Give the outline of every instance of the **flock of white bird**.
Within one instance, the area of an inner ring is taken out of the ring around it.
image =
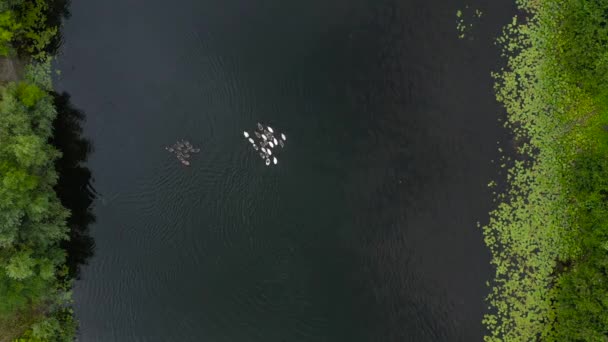
[[[260,151],[259,154],[261,158],[265,160],[266,167],[272,164],[276,165],[278,161],[277,157],[273,153],[272,149],[279,146],[283,148],[287,139],[286,135],[282,133],[276,135],[280,138],[275,137],[273,129],[269,126],[265,127],[259,123],[257,123],[257,130],[253,134],[259,140],[257,141],[246,131],[243,132],[244,137],[251,143],[255,151]]]

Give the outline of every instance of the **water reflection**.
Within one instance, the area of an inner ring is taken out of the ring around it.
[[[85,117],[81,111],[73,107],[70,101],[70,96],[66,93],[54,93],[54,102],[58,112],[54,125],[54,137],[51,143],[64,153],[61,158],[56,161],[56,168],[60,177],[55,188],[63,206],[71,210],[71,215],[67,222],[70,229],[70,240],[64,242],[63,246],[68,253],[67,262],[70,271],[70,275],[77,278],[79,274],[80,266],[87,263],[88,259],[94,254],[94,240],[89,234],[89,225],[95,221],[91,206],[95,198],[96,194],[91,185],[92,175],[90,170],[82,165],[87,159],[92,147],[91,142],[82,137],[82,124]]]
[[[47,25],[50,27],[56,27],[61,28],[64,19],[69,19],[70,15],[70,11],[69,10],[71,2],[70,0],[50,0],[52,1],[47,1],[48,7]],[[46,52],[50,55],[56,55],[60,47],[63,40],[62,30],[58,28],[57,34],[52,38],[50,43],[46,48]]]

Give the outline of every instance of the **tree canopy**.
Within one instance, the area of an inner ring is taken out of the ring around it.
[[[44,89],[44,85],[27,79],[20,82],[8,84],[1,92],[0,107],[0,185],[0,258],[0,315],[8,315],[37,308],[48,311],[64,308],[66,290],[63,285],[65,253],[59,244],[69,236],[66,223],[69,213],[61,204],[54,190],[58,177],[53,164],[61,153],[48,143],[52,133],[52,123],[57,113],[53,104],[53,98],[49,92]],[[32,328],[31,335],[40,337],[43,332],[55,331],[56,322],[37,323]]]

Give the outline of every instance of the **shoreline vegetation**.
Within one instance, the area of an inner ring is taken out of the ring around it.
[[[516,0],[520,12],[506,28],[499,41],[508,66],[494,74],[496,95],[507,111],[506,125],[513,133],[517,148],[516,160],[503,159],[508,171],[507,190],[497,196],[497,209],[492,212],[489,224],[483,227],[485,241],[492,253],[492,263],[496,270],[488,300],[490,308],[483,321],[488,330],[485,341],[608,341],[608,0]]]
[[[66,262],[68,256],[63,246],[71,234],[68,226],[69,210],[63,206],[56,192],[59,177],[55,167],[63,154],[51,144],[53,140],[53,127],[57,114],[51,78],[51,57],[60,42],[59,30],[61,18],[65,14],[66,2],[54,0],[0,0],[0,53],[2,65],[0,85],[0,314],[0,342],[11,341],[71,341],[75,338],[76,325],[70,305],[73,274]]]

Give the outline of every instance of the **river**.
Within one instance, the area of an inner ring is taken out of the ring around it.
[[[85,166],[91,172],[97,197],[91,207],[95,220],[89,227],[96,246],[74,287],[75,311],[80,322],[79,341],[321,342],[326,341],[479,341],[485,332],[481,322],[492,269],[477,221],[486,222],[493,203],[488,183],[499,176],[497,142],[506,135],[498,120],[504,110],[494,101],[490,71],[500,67],[499,49],[492,42],[514,13],[513,0],[474,0],[465,13],[481,8],[483,17],[467,17],[474,26],[464,39],[457,39],[456,11],[465,5],[445,0],[320,0],[304,1],[254,0],[193,0],[161,1],[108,0],[102,1],[74,1],[63,31],[63,45],[57,63],[56,89],[69,94],[72,105],[86,115],[82,133],[93,147]],[[253,131],[258,121],[287,134],[286,147],[278,152],[278,165],[267,167],[242,136],[243,130]],[[201,150],[186,168],[164,149],[179,139],[186,139]]]

